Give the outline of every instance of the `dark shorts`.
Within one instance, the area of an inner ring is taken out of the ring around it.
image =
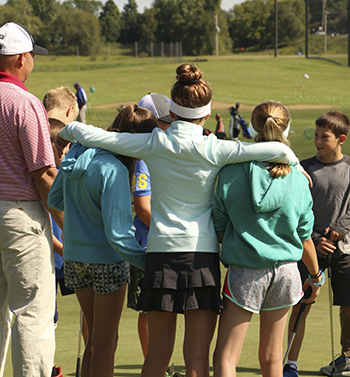
[[[126,283],[129,281],[129,262],[123,261],[113,264],[101,264],[77,262],[67,260],[64,265],[65,281],[66,287],[75,291],[85,289],[92,287],[95,292],[99,294],[106,294],[111,293],[122,287]]]
[[[62,278],[56,278],[56,292],[58,288],[59,285],[60,291],[62,296],[73,294],[75,293],[74,290],[72,290],[66,287],[65,283],[65,279],[64,277]]]
[[[341,254],[341,256],[337,258],[331,258],[331,270],[332,274],[331,279],[331,284],[333,292],[333,305],[338,306],[350,306],[350,294],[349,296],[350,288],[350,255],[346,254]],[[304,263],[301,260],[298,265],[302,281],[303,283],[308,276],[308,271]],[[318,261],[320,268],[324,271],[327,277],[327,258],[318,257]]]
[[[136,306],[141,292],[141,284],[145,274],[144,271],[132,265],[130,265],[130,281],[128,285],[127,302],[127,307],[136,310]],[[144,311],[139,311],[142,312]]]
[[[138,310],[147,311],[167,311],[175,313],[182,313],[189,310],[213,310],[218,313],[223,308],[220,293],[221,284],[220,277],[219,253],[183,252],[165,252],[163,253],[147,253],[146,258],[146,263],[145,276],[142,282],[142,290],[136,308]]]

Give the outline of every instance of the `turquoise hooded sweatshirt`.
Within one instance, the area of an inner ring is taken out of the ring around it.
[[[48,205],[53,208],[64,211],[64,259],[79,262],[106,264],[113,264],[125,259],[132,264],[143,269],[145,265],[145,251],[136,241],[134,234],[128,169],[110,152],[96,148],[86,148],[77,142],[70,150],[62,162],[60,170],[49,192]]]
[[[258,269],[270,267],[284,261],[297,261],[301,259],[303,251],[302,241],[309,239],[313,230],[314,219],[312,208],[312,199],[307,180],[303,174],[293,168],[287,176],[273,179],[262,163],[256,162],[251,162],[227,166],[221,170],[214,200],[213,215],[214,225],[218,235],[224,234],[221,250],[221,261],[226,265],[233,265]]]

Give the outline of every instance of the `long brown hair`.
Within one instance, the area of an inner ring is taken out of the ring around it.
[[[213,94],[212,90],[208,82],[202,79],[203,73],[195,64],[181,64],[176,71],[176,81],[171,91],[171,98],[178,105],[189,108],[198,108],[207,105],[211,101]],[[179,119],[195,123],[199,123],[204,118],[196,119],[184,119],[179,117]]]
[[[122,132],[135,133],[151,133],[153,129],[157,127],[157,120],[154,114],[150,111],[144,108],[142,108],[136,105],[129,105],[119,112],[117,116],[114,120],[112,124],[106,131],[124,133]],[[134,173],[135,164],[135,160],[134,158],[121,155],[116,156],[127,168],[129,172],[129,181],[131,185],[131,180]]]
[[[265,141],[279,141],[289,146],[289,142],[283,135],[283,133],[287,128],[291,121],[290,113],[286,107],[280,103],[271,101],[267,101],[256,106],[253,111],[251,117],[251,122],[253,127],[258,134],[255,138],[256,142]],[[270,164],[269,170],[272,177],[277,178],[281,176],[285,176],[289,174],[291,170],[290,165],[278,163],[280,164]]]

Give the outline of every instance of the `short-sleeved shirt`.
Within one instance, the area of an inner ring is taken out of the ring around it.
[[[55,163],[50,136],[49,124],[46,112],[44,107],[40,100],[28,92],[24,84],[17,77],[0,71],[0,174],[1,178],[0,183],[0,200],[39,200],[40,198],[35,186],[31,173],[45,167],[54,167]]]
[[[137,160],[136,164],[132,183],[133,195],[138,197],[151,195],[151,187],[150,176],[148,168],[146,164],[143,160]],[[149,230],[148,226],[143,223],[140,218],[136,215],[134,218],[134,225],[136,229],[135,237],[139,243],[141,241],[141,247],[147,247],[147,238]]]
[[[84,102],[87,102],[87,98],[85,90],[81,87],[77,90],[76,95],[79,108],[81,107]]]

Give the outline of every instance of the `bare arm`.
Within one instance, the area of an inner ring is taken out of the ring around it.
[[[57,224],[63,230],[63,212],[48,207],[47,202],[49,191],[54,180],[57,174],[56,168],[52,167],[44,167],[44,168],[31,172],[35,186],[39,194],[41,200],[50,213]]]
[[[53,235],[53,241],[54,251],[56,251],[63,259],[63,244],[59,241],[55,235]]]
[[[150,203],[151,199],[151,195],[148,195],[144,196],[134,196],[134,208],[137,215],[144,224],[148,227],[150,226],[151,214],[151,207]]]
[[[319,271],[319,267],[317,259],[317,256],[313,241],[310,237],[307,241],[303,241],[304,252],[303,253],[302,260],[306,266],[308,270],[311,275],[317,275]],[[313,302],[318,295],[320,291],[320,287],[311,284],[307,278],[303,285],[304,292],[310,286],[312,290],[311,297],[301,302],[309,303]],[[321,277],[314,279],[311,279],[315,282],[319,282],[323,279]]]

